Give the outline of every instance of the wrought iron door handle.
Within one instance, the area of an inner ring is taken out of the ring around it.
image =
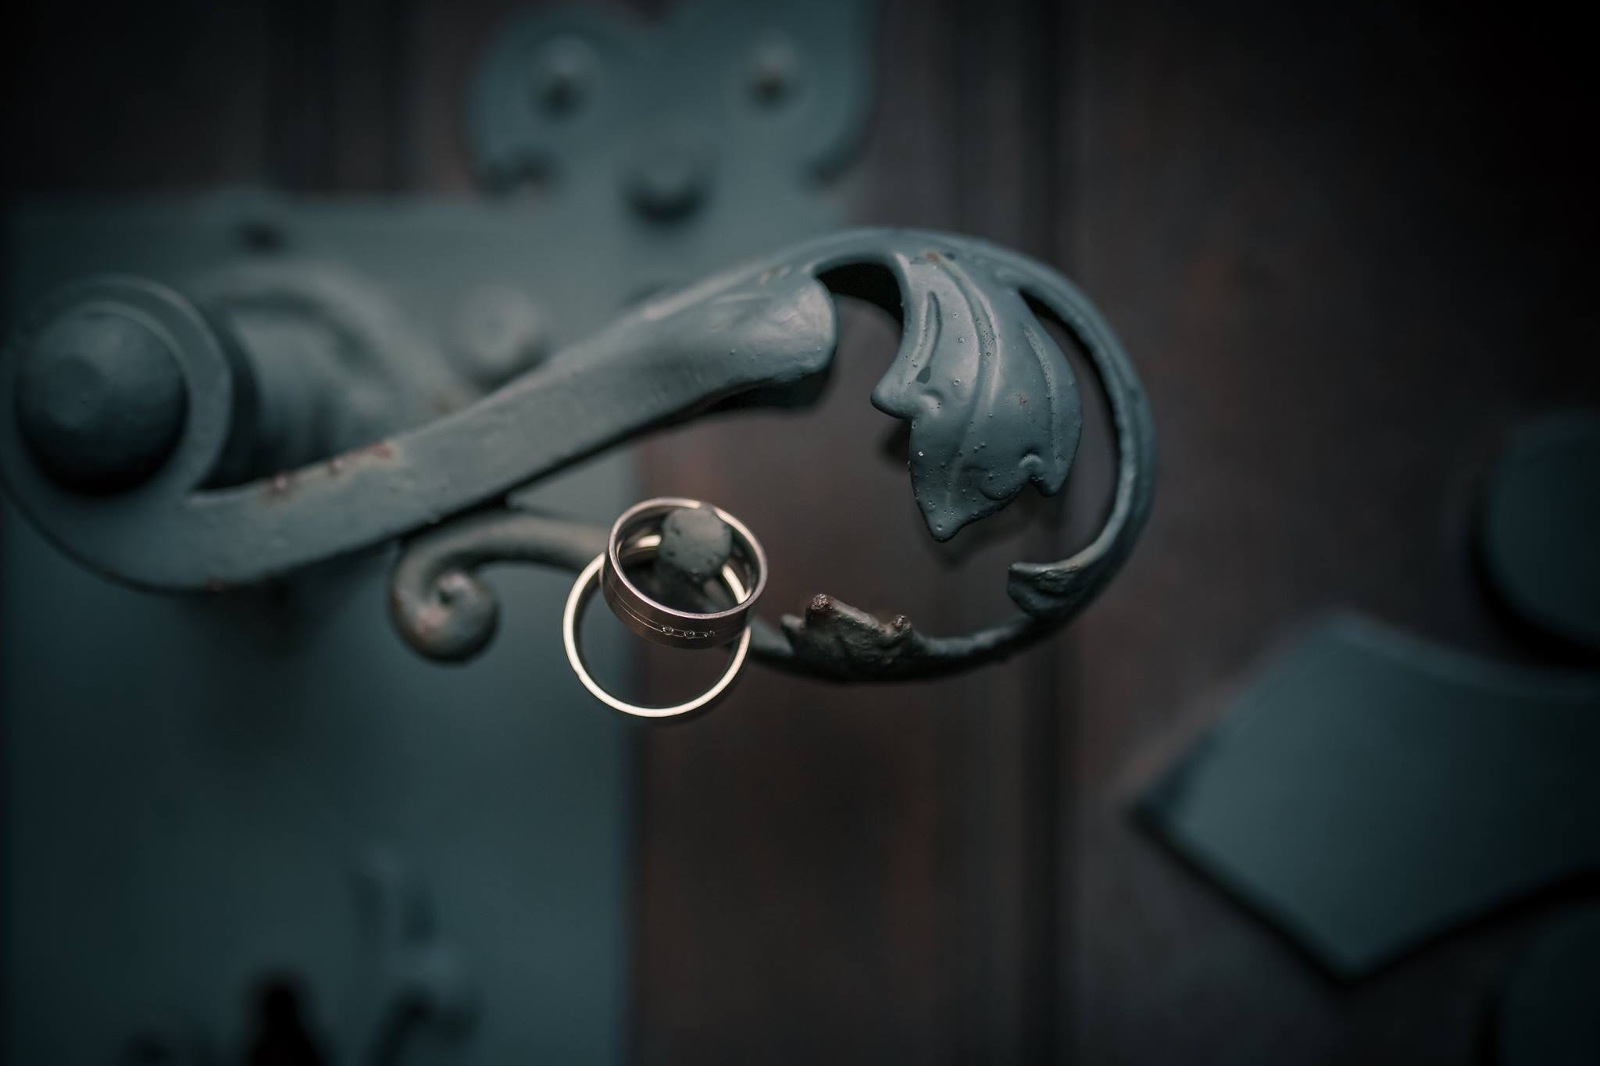
[[[1085,296],[1056,272],[1019,254],[973,239],[916,230],[850,230],[800,245],[648,302],[462,411],[295,470],[246,479],[258,391],[234,340],[189,301],[159,286],[130,279],[91,280],[58,293],[12,338],[0,369],[0,476],[14,501],[62,550],[109,577],[141,587],[173,591],[215,590],[257,582],[391,539],[410,536],[393,575],[393,615],[408,643],[436,658],[465,658],[485,646],[494,630],[493,595],[470,571],[489,560],[519,559],[577,569],[596,552],[601,531],[483,504],[611,447],[718,406],[803,403],[833,359],[838,333],[830,291],[864,298],[900,317],[904,333],[896,359],[871,395],[875,406],[910,423],[912,487],[929,530],[939,540],[1002,508],[1029,482],[1054,494],[1070,473],[1081,427],[1080,400],[1071,367],[1036,316],[1053,315],[1081,342],[1109,401],[1119,454],[1115,498],[1104,527],[1089,546],[1066,561],[1012,565],[1007,591],[1024,613],[976,634],[946,638],[922,636],[903,617],[887,623],[820,595],[801,617],[758,628],[752,653],[771,664],[838,679],[921,678],[1004,656],[1065,622],[1103,587],[1129,553],[1151,503],[1154,436],[1143,392],[1114,334]]]

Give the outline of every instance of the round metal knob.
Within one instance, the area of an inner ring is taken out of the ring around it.
[[[690,582],[703,583],[719,573],[729,560],[734,548],[732,529],[711,508],[679,508],[667,514],[663,520],[657,561]]]
[[[71,310],[45,327],[21,358],[15,398],[19,429],[39,464],[58,482],[81,491],[111,491],[128,488],[148,478],[168,457],[181,436],[188,411],[184,376],[166,340],[150,324],[111,305]]]

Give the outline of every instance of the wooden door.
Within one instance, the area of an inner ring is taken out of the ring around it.
[[[1538,911],[1488,921],[1353,987],[1334,987],[1252,916],[1133,827],[1126,804],[1221,708],[1221,696],[1284,628],[1329,605],[1351,605],[1460,645],[1511,658],[1528,652],[1503,634],[1474,585],[1467,538],[1473,481],[1498,433],[1521,416],[1600,399],[1593,299],[1595,82],[1577,28],[1552,16],[1455,6],[1109,3],[1098,0],[892,0],[882,16],[877,113],[861,164],[858,219],[975,232],[1064,267],[1116,325],[1149,390],[1161,443],[1161,482],[1151,526],[1126,572],[1070,632],[1009,664],[941,683],[849,689],[754,671],[728,705],[692,725],[649,733],[638,767],[631,1050],[637,1062],[1476,1063],[1487,1001]],[[178,187],[264,178],[294,190],[465,192],[472,187],[458,134],[460,94],[474,58],[509,3],[292,3],[27,6],[6,16],[5,192]],[[873,314],[849,311],[840,373],[818,412],[741,417],[671,433],[642,449],[645,487],[715,499],[761,530],[775,564],[768,611],[797,611],[816,591],[906,613],[931,630],[952,630],[1003,609],[1002,567],[1013,558],[1058,558],[1092,527],[1107,484],[1094,426],[1066,508],[1037,507],[1000,539],[937,551],[919,525],[887,420],[865,402],[893,336]],[[650,684],[680,684],[670,659],[650,658]]]

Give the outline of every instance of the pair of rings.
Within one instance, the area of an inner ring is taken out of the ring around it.
[[[609,534],[606,551],[595,557],[578,576],[567,599],[563,615],[563,640],[568,660],[581,683],[595,698],[615,710],[633,716],[658,719],[684,716],[708,709],[724,697],[746,663],[751,637],[750,614],[766,583],[767,565],[763,548],[743,523],[718,507],[689,498],[655,498],[632,506],[617,519]],[[614,614],[632,631],[655,644],[681,649],[708,649],[733,645],[728,665],[711,687],[687,702],[665,707],[647,707],[631,704],[606,691],[591,675],[582,653],[581,620],[597,587]],[[652,560],[661,552],[664,522],[679,510],[706,510],[726,525],[731,535],[731,551],[715,577],[732,601],[732,607],[712,612],[694,612],[671,606],[645,593],[627,573],[627,568]]]

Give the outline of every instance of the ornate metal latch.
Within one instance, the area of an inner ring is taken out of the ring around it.
[[[391,577],[392,617],[402,637],[420,653],[442,661],[469,658],[491,641],[498,613],[493,593],[473,572],[487,562],[513,560],[579,570],[604,544],[601,529],[505,505],[507,494],[597,453],[716,408],[804,404],[830,366],[838,336],[831,293],[861,297],[898,317],[904,331],[897,357],[870,397],[878,409],[910,423],[912,487],[930,534],[941,540],[1002,508],[1030,481],[1046,494],[1060,490],[1072,468],[1081,426],[1078,383],[1039,316],[1054,317],[1082,344],[1109,401],[1119,454],[1115,498],[1104,526],[1088,547],[1065,561],[1013,563],[1007,591],[1022,613],[974,633],[945,637],[922,634],[904,617],[882,620],[822,594],[777,627],[757,622],[750,653],[760,662],[806,674],[851,681],[925,678],[1003,658],[1067,622],[1105,586],[1129,553],[1151,503],[1154,435],[1141,387],[1113,332],[1085,296],[1059,274],[1021,255],[972,239],[919,231],[858,230],[805,243],[640,305],[610,326],[454,414],[281,473],[263,468],[263,455],[337,396],[337,382],[273,373],[251,359],[248,346],[193,302],[161,286],[124,277],[84,281],[48,299],[8,346],[0,379],[0,475],[13,499],[63,551],[114,580],[164,591],[218,591],[263,581],[398,537],[405,542]]]

